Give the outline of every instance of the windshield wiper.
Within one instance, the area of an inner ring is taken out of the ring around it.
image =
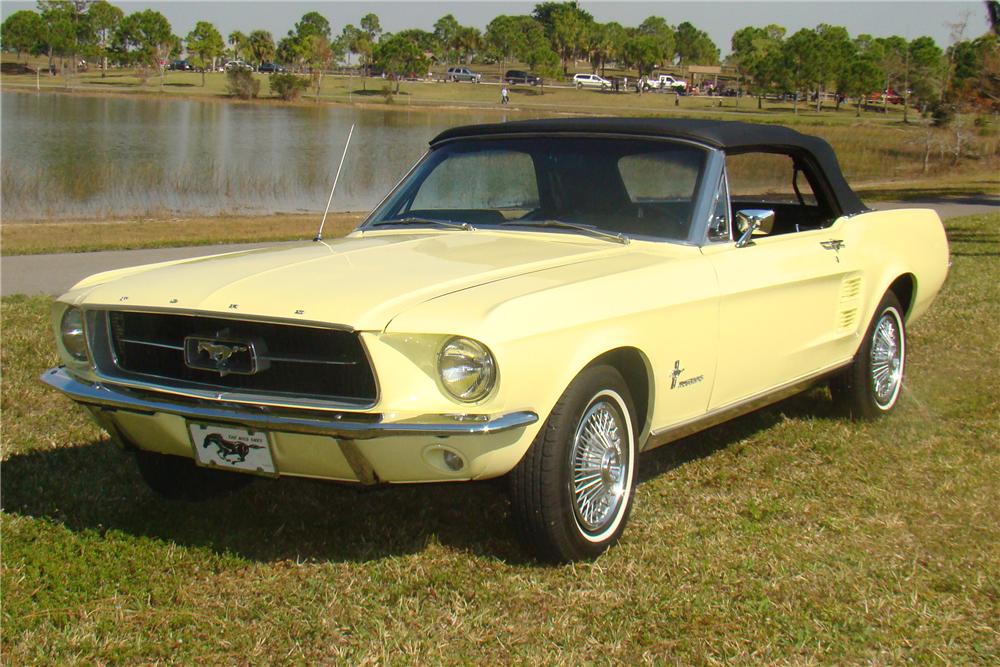
[[[430,224],[448,228],[459,229],[470,231],[475,231],[476,229],[473,225],[467,222],[460,222],[422,217],[412,216],[403,218],[387,219],[374,222],[369,226],[376,226],[396,224]]]
[[[622,233],[614,233],[602,230],[593,226],[567,222],[554,219],[546,219],[544,220],[511,220],[504,223],[503,225],[537,227],[548,227],[578,231],[593,236],[625,245],[629,245],[630,239]]]

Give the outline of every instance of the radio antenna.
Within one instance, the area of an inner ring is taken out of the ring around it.
[[[352,123],[349,133],[333,184],[319,229],[313,241],[317,242],[322,240],[322,234],[325,223],[332,201],[333,197],[352,137],[355,125]]]

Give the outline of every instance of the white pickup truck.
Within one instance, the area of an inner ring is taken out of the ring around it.
[[[665,90],[671,89],[673,90],[686,91],[687,87],[687,82],[667,74],[660,74],[658,77],[649,79],[648,84],[650,88]]]

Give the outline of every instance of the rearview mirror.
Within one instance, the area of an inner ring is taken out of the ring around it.
[[[752,244],[751,238],[754,232],[758,230],[766,234],[770,234],[773,228],[775,218],[775,214],[773,210],[761,209],[744,209],[738,211],[735,215],[736,226],[739,236],[735,247],[744,247]]]

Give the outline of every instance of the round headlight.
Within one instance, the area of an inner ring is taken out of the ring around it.
[[[441,349],[438,361],[438,368],[441,381],[445,389],[458,400],[469,402],[476,401],[486,396],[493,387],[496,377],[496,365],[492,355],[483,344],[467,338],[455,337],[448,340]]]
[[[61,338],[63,346],[72,357],[79,361],[85,361],[89,358],[84,331],[82,310],[71,306],[64,313],[61,322]]]

